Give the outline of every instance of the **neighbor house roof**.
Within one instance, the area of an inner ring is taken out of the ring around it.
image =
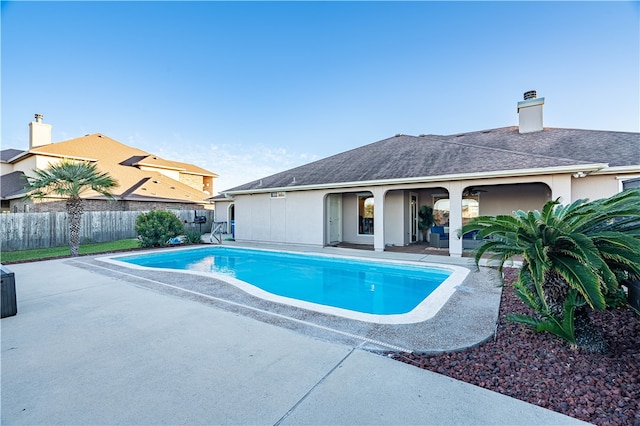
[[[25,178],[23,173],[19,171],[15,171],[2,176],[0,184],[0,196],[2,199],[19,198],[25,195],[27,193],[24,189],[26,182]]]
[[[223,191],[225,193],[261,192],[273,189],[301,189],[326,185],[369,183],[415,179],[458,178],[509,173],[514,175],[559,170],[568,171],[572,168],[593,171],[608,167],[634,166],[640,164],[640,133],[547,128],[539,132],[520,134],[517,126],[445,136],[435,135],[408,136],[400,135],[386,139]]]
[[[1,151],[0,152],[0,161],[4,162],[8,162],[18,156],[18,155],[26,153],[26,151],[19,150],[15,149],[6,149]]]
[[[215,173],[190,164],[165,160],[139,149],[128,146],[101,134],[92,134],[78,138],[37,147],[30,150],[28,155],[38,155],[91,161],[96,162],[99,170],[107,173],[117,180],[119,186],[112,191],[116,198],[131,200],[157,200],[169,202],[201,202],[211,196],[184,183],[166,176],[155,170],[143,170],[137,166],[143,165],[158,169],[169,169],[184,173],[199,175],[209,177],[218,177]],[[20,190],[24,185],[23,179],[20,187],[12,190]]]

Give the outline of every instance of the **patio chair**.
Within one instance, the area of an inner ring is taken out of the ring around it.
[[[434,226],[431,228],[430,239],[430,246],[436,248],[449,248],[449,234],[445,233],[444,226]]]
[[[476,249],[481,246],[484,242],[484,240],[479,238],[479,231],[475,230],[467,233],[463,235],[463,249]]]

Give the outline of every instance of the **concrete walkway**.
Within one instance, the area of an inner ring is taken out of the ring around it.
[[[79,266],[66,259],[8,266],[15,274],[19,314],[1,320],[2,366],[1,424],[62,424],[69,425],[106,424],[263,424],[267,425],[330,424],[498,424],[521,425],[582,424],[574,419],[474,386],[392,360],[356,347],[319,339],[192,300],[158,292]]]

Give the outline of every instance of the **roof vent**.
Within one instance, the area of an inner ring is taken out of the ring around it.
[[[37,123],[41,123],[43,118],[43,115],[41,114],[35,114],[35,120]]]
[[[524,93],[524,100],[534,99],[537,98],[537,93],[535,90],[531,90]]]

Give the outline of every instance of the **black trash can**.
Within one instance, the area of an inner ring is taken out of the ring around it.
[[[15,285],[15,277],[14,273],[4,266],[0,264],[1,274],[1,318],[17,315],[17,309]]]

